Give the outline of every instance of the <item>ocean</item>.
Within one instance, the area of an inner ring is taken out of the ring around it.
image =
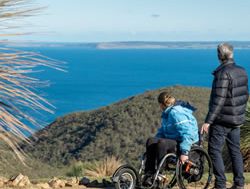
[[[73,112],[92,110],[104,106],[111,104],[120,100],[131,96],[140,94],[148,90],[152,90],[167,86],[178,85],[204,87],[210,87],[213,79],[212,72],[219,64],[217,58],[216,49],[119,49],[106,50],[78,47],[35,47],[31,48],[25,48],[55,59],[67,62],[67,73],[46,68],[35,76],[41,79],[51,80],[51,86],[47,88],[43,88],[41,92],[56,108],[54,114],[46,115],[45,121],[50,122],[54,121],[57,117]],[[238,64],[244,66],[250,74],[250,49],[235,49],[235,59]]]

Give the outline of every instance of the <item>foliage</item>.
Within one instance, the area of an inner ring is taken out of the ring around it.
[[[66,167],[57,168],[50,165],[45,164],[38,160],[36,160],[28,156],[27,155],[26,160],[28,163],[29,161],[28,166],[23,164],[24,163],[20,162],[16,156],[14,156],[12,151],[8,145],[0,141],[0,154],[1,152],[0,159],[0,176],[7,178],[9,178],[14,175],[16,175],[19,173],[21,173],[28,176],[30,179],[34,179],[51,178],[56,175],[60,176],[65,174],[66,170]]]
[[[152,91],[148,91],[140,95],[131,97],[111,105],[93,111],[73,113],[57,119],[56,121],[44,129],[36,133],[37,140],[33,140],[36,147],[35,149],[25,146],[24,149],[35,157],[41,159],[45,162],[48,162],[52,165],[69,164],[75,160],[87,161],[100,160],[107,156],[115,156],[120,157],[127,162],[137,166],[139,162],[139,157],[145,150],[145,143],[148,137],[154,135],[160,124],[160,119],[161,113],[157,101],[158,94],[163,91],[168,91],[178,98],[188,101],[198,108],[195,114],[200,126],[203,123],[208,109],[208,105],[210,90],[205,88],[188,87],[180,86],[175,86]],[[249,170],[249,125],[249,121],[242,128],[242,149],[245,165],[245,170]],[[224,152],[226,165],[230,165],[230,160],[227,156],[227,151]],[[230,166],[226,167],[229,171]],[[249,117],[249,111],[246,116]]]
[[[70,177],[76,177],[77,181],[79,177],[82,176],[83,172],[83,163],[81,162],[77,162],[75,163],[71,166],[70,171],[69,171],[65,174]]]
[[[88,176],[96,178],[102,178],[112,176],[116,169],[123,164],[121,159],[113,156],[109,157],[108,157],[101,161],[96,161],[90,164],[90,166],[85,168],[84,172],[85,176]]]
[[[163,91],[168,91],[178,98],[188,101],[199,109],[195,114],[200,124],[204,121],[205,115],[207,111],[209,94],[209,89],[191,87],[175,86],[152,91],[148,91],[140,95],[131,97],[97,110],[82,112],[72,113],[58,119],[43,129],[37,132],[34,139],[31,139],[35,148],[24,144],[23,149],[35,157],[51,164],[55,166],[62,164],[69,164],[74,161],[85,161],[102,160],[103,157],[112,156],[120,157],[127,162],[134,165],[139,162],[139,156],[145,151],[145,143],[148,137],[154,135],[160,125],[161,112],[157,100],[158,94]]]

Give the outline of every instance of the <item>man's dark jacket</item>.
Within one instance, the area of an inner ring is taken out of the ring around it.
[[[248,99],[249,95],[248,88],[248,79],[246,71],[241,67],[234,63],[233,59],[231,59],[225,63],[221,64],[214,72],[214,77],[210,99],[209,106],[209,111],[205,122],[211,124],[219,124],[223,126],[229,127],[233,127],[242,125],[245,121],[245,116],[246,106]]]

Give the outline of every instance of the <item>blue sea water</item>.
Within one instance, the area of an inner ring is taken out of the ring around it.
[[[211,72],[219,65],[216,54],[216,49],[147,49],[111,50],[89,49],[78,47],[39,47],[28,49],[59,60],[67,62],[67,73],[62,72],[46,68],[44,72],[35,76],[42,79],[49,79],[51,82],[51,86],[47,88],[43,88],[43,92],[52,104],[56,107],[55,114],[47,116],[45,121],[51,122],[57,117],[72,112],[90,110],[105,106],[130,96],[135,95],[151,90],[167,86],[178,85],[193,86],[210,87],[213,78]],[[235,49],[235,58],[237,63],[245,67],[250,74],[250,49]]]

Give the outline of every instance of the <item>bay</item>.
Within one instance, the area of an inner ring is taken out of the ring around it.
[[[146,91],[168,86],[177,85],[204,87],[210,87],[213,78],[211,72],[219,65],[216,53],[216,49],[105,49],[105,50],[90,48],[90,49],[79,47],[35,47],[24,49],[38,52],[46,56],[59,60],[67,62],[67,73],[61,72],[47,68],[43,72],[34,76],[43,80],[48,78],[51,82],[51,86],[47,88],[43,88],[40,92],[56,107],[55,114],[46,114],[45,121],[51,122],[58,117],[73,112],[92,110],[118,101],[125,98],[142,93]],[[246,68],[249,74],[250,70],[249,60],[250,49],[235,49],[235,59],[238,64]]]

